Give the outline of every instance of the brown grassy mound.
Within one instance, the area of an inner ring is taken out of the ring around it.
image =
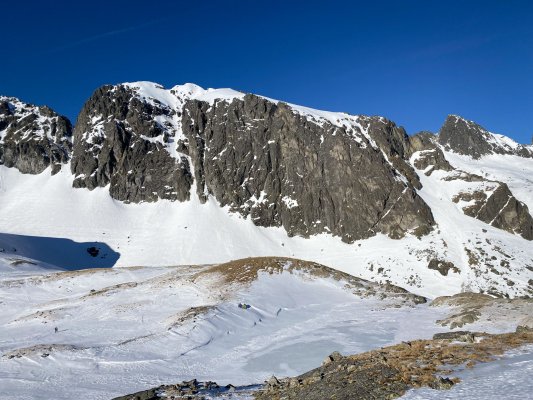
[[[511,349],[528,344],[533,343],[533,330],[526,328],[518,328],[517,332],[497,335],[479,334],[468,332],[455,332],[435,336],[448,339],[417,340],[345,357],[336,352],[326,358],[321,367],[294,378],[277,379],[273,377],[261,388],[227,386],[222,388],[212,382],[199,382],[195,380],[172,385],[167,385],[120,397],[113,400],[139,400],[178,399],[198,400],[208,398],[232,399],[232,392],[241,394],[248,398],[253,397],[257,400],[324,400],[329,399],[388,400],[400,397],[410,388],[426,386],[436,389],[449,389],[460,380],[456,378],[442,377],[452,373],[454,367],[465,365],[469,368],[474,367],[476,363],[489,361]],[[465,343],[456,343],[467,338]]]
[[[402,288],[389,284],[377,284],[325,266],[314,262],[284,257],[256,257],[236,260],[212,266],[200,271],[192,277],[193,281],[211,276],[217,276],[222,279],[225,284],[237,284],[246,285],[251,283],[257,279],[260,272],[271,274],[279,274],[283,272],[293,273],[302,272],[306,278],[330,278],[344,283],[345,287],[350,290],[356,295],[363,297],[378,296],[382,298],[393,298],[404,303],[417,304],[426,302],[425,298],[413,294]]]

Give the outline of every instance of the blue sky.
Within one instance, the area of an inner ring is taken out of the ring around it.
[[[22,1],[2,4],[2,55],[0,63],[0,93],[38,104],[46,104],[74,120],[83,103],[99,85],[129,81],[150,80],[169,86],[192,81],[204,87],[230,87],[316,108],[357,114],[382,115],[405,127],[409,133],[425,130],[437,131],[448,114],[458,114],[475,121],[492,131],[508,135],[523,143],[530,143],[533,132],[533,1],[420,1],[406,0],[373,2],[301,1],[127,1],[56,2]]]

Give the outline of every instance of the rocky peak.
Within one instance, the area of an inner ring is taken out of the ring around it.
[[[439,143],[447,149],[463,155],[468,155],[476,159],[489,154],[510,154],[525,157],[533,157],[533,146],[528,146],[522,145],[505,136],[499,134],[491,133],[481,126],[472,121],[467,120],[457,115],[449,115],[440,130],[438,137]]]
[[[262,226],[283,226],[289,234],[307,236],[319,233],[334,233],[349,242],[381,232],[399,238],[409,231],[421,234],[429,231],[434,222],[430,209],[415,191],[420,185],[416,172],[404,161],[410,144],[404,130],[385,118],[357,116],[314,110],[228,89],[204,89],[192,84],[178,85],[169,90],[147,81],[99,88],[83,107],[74,131],[74,146],[72,164],[76,187],[92,188],[109,184],[111,197],[127,202],[155,201],[159,199],[185,201],[196,195],[203,202],[210,198]]]
[[[183,115],[183,132],[189,138],[190,154],[194,165],[197,193],[200,198],[212,196],[219,202],[242,214],[261,226],[283,226],[290,235],[307,236],[320,233],[332,233],[349,242],[381,232],[399,238],[408,231],[427,232],[433,223],[431,212],[401,171],[387,155],[393,155],[402,163],[400,146],[392,140],[387,141],[394,130],[389,122],[345,114],[321,112],[251,95],[246,95],[242,98],[210,104],[193,99],[185,104]]]
[[[0,96],[0,164],[10,167],[15,167],[23,173],[37,174],[43,172],[47,167],[52,166],[52,174],[58,172],[62,164],[69,160],[72,146],[72,126],[68,119],[56,113],[47,106],[37,106],[25,103],[16,98]]]
[[[74,144],[71,168],[75,177],[74,186],[92,189],[109,185],[111,197],[127,202],[155,201],[159,199],[177,200],[184,201],[189,199],[189,189],[192,182],[189,163],[183,152],[184,148],[183,138],[180,134],[180,99],[158,85],[141,82],[137,84],[128,84],[112,86],[108,85],[97,89],[83,107],[78,117],[74,133]]]

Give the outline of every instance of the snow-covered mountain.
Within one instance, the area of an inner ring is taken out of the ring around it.
[[[0,208],[0,235],[2,267],[22,274],[33,265],[71,269],[100,266],[157,266],[216,263],[249,256],[289,256],[320,262],[333,268],[374,281],[389,282],[430,298],[469,290],[514,297],[533,294],[533,220],[529,211],[533,205],[533,148],[492,133],[461,117],[449,116],[438,135],[423,133],[411,137],[388,119],[319,111],[229,89],[204,89],[189,83],[168,90],[149,81],[102,87],[85,103],[71,132],[70,123],[47,108],[28,105],[14,98],[0,98]]]
[[[16,98],[0,96],[0,164],[9,167],[14,167],[24,173],[37,174],[42,172],[49,166],[53,175],[59,170],[61,164],[68,161],[72,145],[72,126],[68,119],[56,113],[48,107],[39,107],[22,102]]]

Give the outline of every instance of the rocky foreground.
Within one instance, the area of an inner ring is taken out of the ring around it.
[[[280,379],[273,377],[259,387],[236,387],[229,385],[222,387],[213,382],[199,382],[195,380],[174,385],[168,385],[112,399],[117,400],[195,399],[230,398],[267,400],[326,399],[392,399],[400,397],[410,388],[428,387],[438,390],[448,389],[460,382],[459,378],[453,377],[454,370],[463,365],[472,369],[477,363],[493,361],[507,351],[533,342],[533,329],[520,326],[515,332],[502,334],[490,334],[478,332],[460,331],[435,334],[432,340],[419,340],[407,342],[351,356],[344,356],[336,352],[326,358],[320,367],[296,377]]]

